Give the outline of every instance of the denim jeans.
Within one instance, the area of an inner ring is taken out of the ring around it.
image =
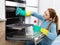
[[[26,41],[25,44],[26,45],[35,45],[34,42],[30,41]],[[41,45],[40,41],[37,45]]]

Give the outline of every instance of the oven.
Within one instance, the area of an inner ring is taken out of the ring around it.
[[[7,9],[5,11],[6,12],[6,19],[8,20],[6,21],[6,36],[5,37],[6,37],[6,40],[15,40],[16,39],[16,40],[20,40],[22,36],[22,35],[25,36],[26,32],[25,32],[25,28],[33,25],[33,24],[25,24],[25,17],[19,15],[19,16],[16,16],[16,9],[17,7],[22,8],[22,10],[25,10],[25,3],[22,2],[20,1],[23,1],[23,0],[6,0],[6,5],[5,8]],[[21,3],[20,2],[21,2]],[[17,38],[17,39],[16,38]]]

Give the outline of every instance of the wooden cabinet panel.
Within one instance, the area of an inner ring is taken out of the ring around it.
[[[18,41],[11,41],[5,40],[5,22],[0,22],[0,45],[24,45],[24,42]]]

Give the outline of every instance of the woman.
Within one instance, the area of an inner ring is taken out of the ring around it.
[[[31,13],[31,12],[26,12],[21,9],[20,9],[20,13],[22,16],[29,16],[31,15],[39,19],[43,22],[41,23],[40,27],[45,28],[46,29],[47,27],[51,23],[51,24],[48,30],[45,30],[45,33],[44,33],[44,30],[41,31],[42,32],[42,34],[46,35],[46,37],[38,45],[51,45],[52,41],[57,37],[57,30],[58,30],[58,18],[54,9],[51,8],[49,8],[45,11],[43,16],[40,15],[38,13],[33,12]],[[26,42],[26,45],[34,45],[34,43],[33,42]],[[18,16],[19,13],[17,13],[18,11],[16,12]],[[19,9],[18,9],[19,10]],[[22,14],[23,13],[23,14]],[[51,22],[52,22],[52,23]]]

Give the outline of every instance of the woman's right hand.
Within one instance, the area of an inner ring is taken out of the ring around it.
[[[25,11],[18,7],[16,9],[16,15],[26,16],[30,16],[31,14],[31,12],[29,11]]]

